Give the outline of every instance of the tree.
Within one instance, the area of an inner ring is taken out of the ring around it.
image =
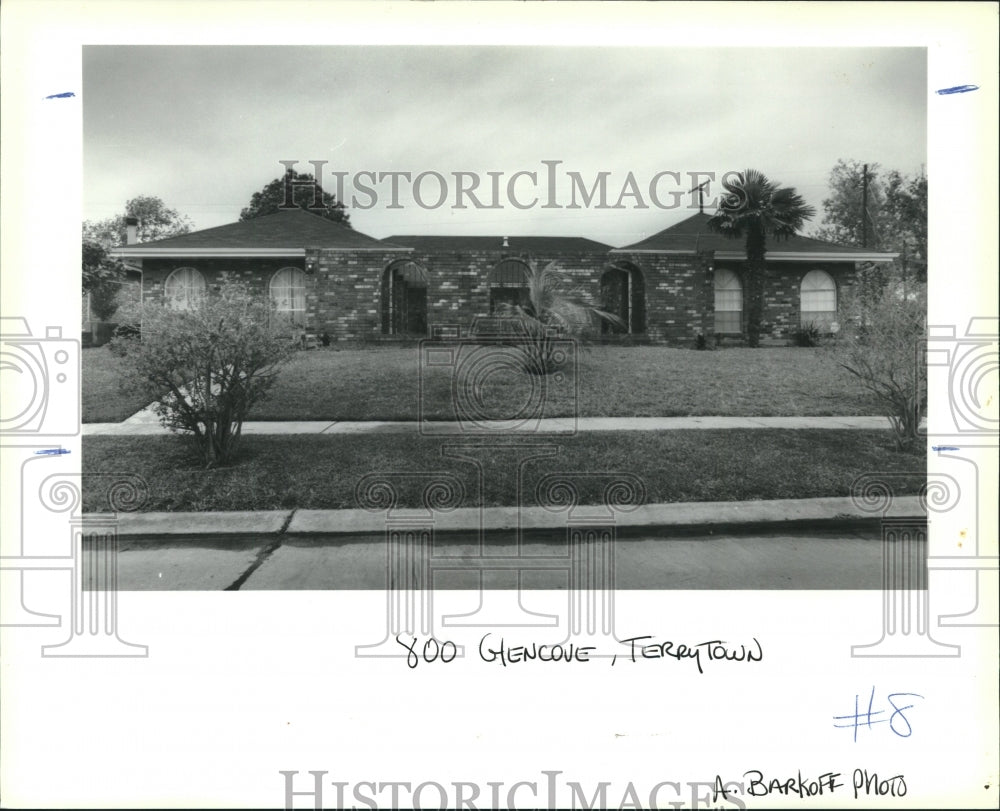
[[[597,321],[605,320],[623,327],[623,322],[616,316],[581,302],[582,292],[568,275],[553,261],[542,267],[534,262],[527,262],[527,302],[519,304],[501,302],[497,309],[499,314],[516,320],[519,329],[516,334],[525,359],[524,370],[533,374],[549,374],[559,365],[555,360],[559,350],[559,341],[569,336],[580,335]]]
[[[789,237],[797,233],[816,213],[793,188],[779,186],[758,170],[748,169],[732,178],[724,180],[723,185],[727,193],[715,214],[708,221],[707,226],[715,232],[731,238],[745,238],[746,261],[744,267],[744,278],[748,299],[748,343],[752,348],[759,345],[763,312],[764,287],[766,278],[766,243],[769,236],[779,239]]]
[[[147,242],[190,232],[192,224],[186,216],[180,214],[174,209],[168,208],[160,198],[151,196],[139,196],[126,201],[124,214],[98,221],[85,221],[83,225],[84,240],[96,243],[108,250],[115,247],[120,247],[126,244],[126,218],[133,217],[138,220],[137,235],[137,242]]]
[[[123,358],[127,387],[151,398],[162,424],[173,431],[188,431],[207,469],[232,462],[241,440],[242,424],[250,408],[267,395],[281,364],[291,355],[292,345],[271,330],[271,304],[237,282],[226,282],[218,294],[209,296],[198,308],[182,311],[166,307],[145,308],[142,336],[118,336],[111,341],[111,350]]]
[[[91,311],[101,320],[106,320],[113,315],[117,307],[116,299],[125,281],[125,269],[121,262],[108,256],[107,250],[96,242],[84,241],[82,247],[82,290],[85,295],[89,293]]]
[[[908,449],[920,440],[918,429],[926,403],[927,368],[921,349],[926,339],[926,288],[920,284],[905,290],[900,284],[888,283],[877,291],[853,291],[846,294],[844,327],[833,347],[833,356],[841,367],[851,373],[862,387],[879,401],[890,420],[898,450]]]
[[[288,207],[284,204],[289,200],[297,207],[343,225],[350,227],[349,215],[342,202],[338,201],[333,194],[325,192],[312,174],[302,173],[289,169],[283,177],[277,178],[269,183],[260,191],[253,194],[248,206],[241,211],[240,220],[244,221],[273,213]],[[318,200],[322,205],[316,206]]]
[[[921,175],[907,176],[894,169],[885,173],[878,163],[869,164],[867,170],[867,209],[863,206],[865,179],[864,165],[856,160],[839,160],[831,172],[829,180],[830,196],[823,201],[824,220],[813,236],[833,242],[900,254],[898,273],[907,275],[916,281],[926,281],[928,222],[928,189],[926,176]]]

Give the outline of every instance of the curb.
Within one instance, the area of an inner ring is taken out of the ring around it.
[[[276,535],[384,535],[388,520],[411,526],[433,526],[435,533],[476,532],[481,528],[486,532],[565,530],[568,525],[615,526],[628,534],[657,527],[674,532],[825,528],[876,526],[882,518],[924,518],[928,514],[920,496],[897,497],[888,511],[864,509],[848,497],[737,502],[702,502],[643,505],[628,512],[610,510],[602,505],[581,505],[565,509],[500,507],[468,508],[433,513],[419,508],[374,512],[363,510],[291,510],[246,512],[118,513],[118,537],[159,539],[240,538]]]
[[[772,417],[677,416],[673,417],[584,417],[542,418],[522,424],[494,423],[479,423],[471,433],[498,435],[576,435],[584,433],[616,431],[731,430],[779,429],[784,430],[885,430],[890,428],[889,419],[883,416],[828,416]],[[417,433],[427,436],[464,436],[470,433],[469,427],[459,422],[428,420],[382,421],[321,420],[317,421],[248,421],[243,423],[243,435],[339,435]],[[85,436],[148,436],[171,435],[157,420],[136,420],[130,419],[120,423],[84,423],[80,432]]]

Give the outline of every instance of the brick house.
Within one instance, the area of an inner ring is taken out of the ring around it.
[[[492,314],[499,303],[523,300],[525,263],[556,261],[576,282],[584,298],[621,317],[632,340],[661,344],[690,345],[700,336],[739,339],[745,327],[741,244],[707,231],[708,215],[700,213],[630,246],[616,248],[581,237],[392,236],[382,241],[298,209],[146,243],[130,244],[114,253],[142,270],[143,304],[169,303],[183,308],[227,278],[241,279],[274,300],[278,313],[291,327],[343,341],[397,340],[466,330],[475,318]],[[768,243],[768,272],[764,317],[766,329],[777,336],[809,322],[826,329],[837,320],[839,303],[862,263],[890,261],[895,256],[798,236]],[[604,333],[626,331],[604,325]]]

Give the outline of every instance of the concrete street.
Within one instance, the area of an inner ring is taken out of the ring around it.
[[[879,529],[833,528],[794,530],[789,527],[714,533],[705,529],[682,531],[651,527],[634,529],[615,543],[615,584],[618,589],[879,589],[882,584],[882,550]],[[121,540],[117,559],[120,590],[295,590],[382,589],[386,587],[387,553],[385,535],[283,535],[216,537],[128,537]],[[567,589],[569,560],[565,533],[549,530],[529,531],[520,552],[519,565],[513,532],[487,533],[483,552],[494,561],[483,567],[475,533],[454,533],[436,538],[432,565],[435,589],[474,589],[481,583],[487,589],[516,588],[517,568],[522,570],[521,587],[529,589]]]

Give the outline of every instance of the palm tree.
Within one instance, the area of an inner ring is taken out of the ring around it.
[[[520,304],[502,303],[498,304],[498,314],[515,320],[519,329],[516,336],[525,356],[524,370],[534,374],[548,374],[558,366],[559,341],[569,336],[582,335],[595,321],[604,320],[625,327],[620,318],[581,301],[582,290],[574,284],[573,279],[554,262],[541,266],[529,260],[526,271],[527,300]]]
[[[727,195],[716,212],[707,222],[708,227],[715,232],[733,238],[745,238],[746,253],[745,282],[748,298],[748,318],[747,329],[749,346],[759,346],[763,308],[764,286],[766,275],[765,254],[768,235],[778,239],[791,237],[816,213],[792,187],[784,188],[771,181],[761,171],[749,169],[722,183]]]

